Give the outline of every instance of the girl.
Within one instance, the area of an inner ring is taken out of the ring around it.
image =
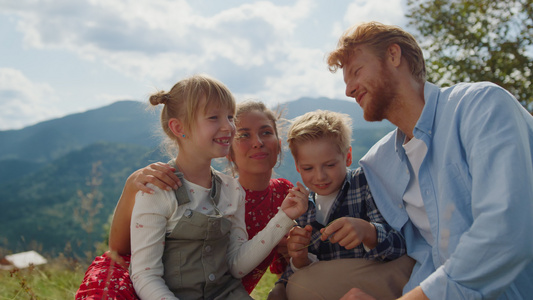
[[[183,186],[174,191],[166,191],[153,187],[154,194],[137,193],[131,221],[131,277],[136,291],[141,299],[214,298],[251,299],[238,279],[248,273],[266,257],[277,243],[292,227],[295,219],[307,209],[307,192],[301,184],[290,190],[280,209],[263,230],[249,242],[244,221],[244,193],[235,179],[211,169],[211,159],[227,156],[235,131],[233,120],[235,102],[229,90],[221,83],[206,76],[193,76],[177,83],[168,93],[161,92],[149,97],[152,105],[165,104],[160,120],[166,135],[177,143],[179,152],[175,160],[175,166]]]

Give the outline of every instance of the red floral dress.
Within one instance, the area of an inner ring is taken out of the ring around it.
[[[139,299],[135,291],[131,280],[129,276],[128,268],[130,263],[130,255],[123,256],[119,256],[114,260],[110,252],[106,252],[101,256],[96,257],[86,272],[83,280],[75,296],[76,300],[98,300],[102,299],[109,300],[117,299],[126,300]],[[119,263],[115,260],[120,258],[124,259],[124,263]]]
[[[289,189],[293,186],[287,179],[271,179],[269,186],[265,191],[253,191],[246,189],[245,208],[246,214],[245,219],[248,235],[250,239],[265,227],[269,221],[277,212],[287,194]],[[282,274],[287,264],[284,258],[276,252],[274,248],[267,258],[248,274],[242,278],[242,282],[248,293],[251,293],[266,271],[270,265],[270,271],[275,274]]]
[[[130,262],[130,255],[120,256],[124,261],[122,265],[112,258],[110,252],[106,252],[101,256],[97,256],[86,272],[83,280],[75,296],[76,300],[116,299],[129,300],[137,300],[139,299],[135,292],[132,282],[130,278],[128,269]],[[289,190],[293,186],[287,179],[271,179],[269,186],[265,191],[253,191],[245,189],[246,193],[245,204],[247,231],[250,239],[264,228],[268,222],[277,212]],[[265,272],[269,265],[272,273],[277,274],[282,274],[287,264],[284,258],[274,249],[267,258],[247,275],[242,278],[242,282],[248,293],[251,293]]]

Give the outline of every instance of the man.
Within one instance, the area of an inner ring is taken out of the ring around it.
[[[370,22],[349,28],[340,39],[338,46],[328,57],[328,64],[332,72],[342,68],[348,97],[353,97],[362,108],[366,121],[379,121],[386,119],[398,127],[376,144],[360,162],[365,172],[379,210],[391,226],[402,233],[406,239],[408,254],[417,262],[401,299],[526,299],[533,295],[533,127],[533,118],[510,93],[491,83],[460,84],[447,88],[440,88],[425,81],[425,66],[422,53],[415,39],[401,28]],[[366,299],[359,290],[353,290],[344,297],[350,299]]]

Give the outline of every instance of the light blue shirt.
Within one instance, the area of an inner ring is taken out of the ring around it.
[[[429,148],[419,170],[419,184],[435,245],[429,246],[409,219],[402,199],[410,178],[410,164],[402,146],[405,136],[400,130],[396,129],[374,145],[360,162],[364,170],[376,203],[382,214],[392,227],[400,231],[406,239],[408,254],[417,261],[404,293],[419,285],[430,299],[532,299],[533,289],[533,118],[511,94],[496,85],[485,83],[461,84],[442,89],[427,82],[424,88],[425,106],[413,132],[414,136],[424,142]]]

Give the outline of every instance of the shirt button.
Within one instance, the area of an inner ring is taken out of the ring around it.
[[[216,278],[216,276],[214,274],[210,274],[208,277],[210,281],[214,281]]]
[[[189,209],[187,209],[184,214],[185,217],[190,218],[192,215],[192,211]]]
[[[404,207],[402,206],[404,205],[400,204],[399,203],[398,208],[402,209]]]
[[[211,248],[209,245],[205,247],[205,251],[208,253],[211,252]]]

